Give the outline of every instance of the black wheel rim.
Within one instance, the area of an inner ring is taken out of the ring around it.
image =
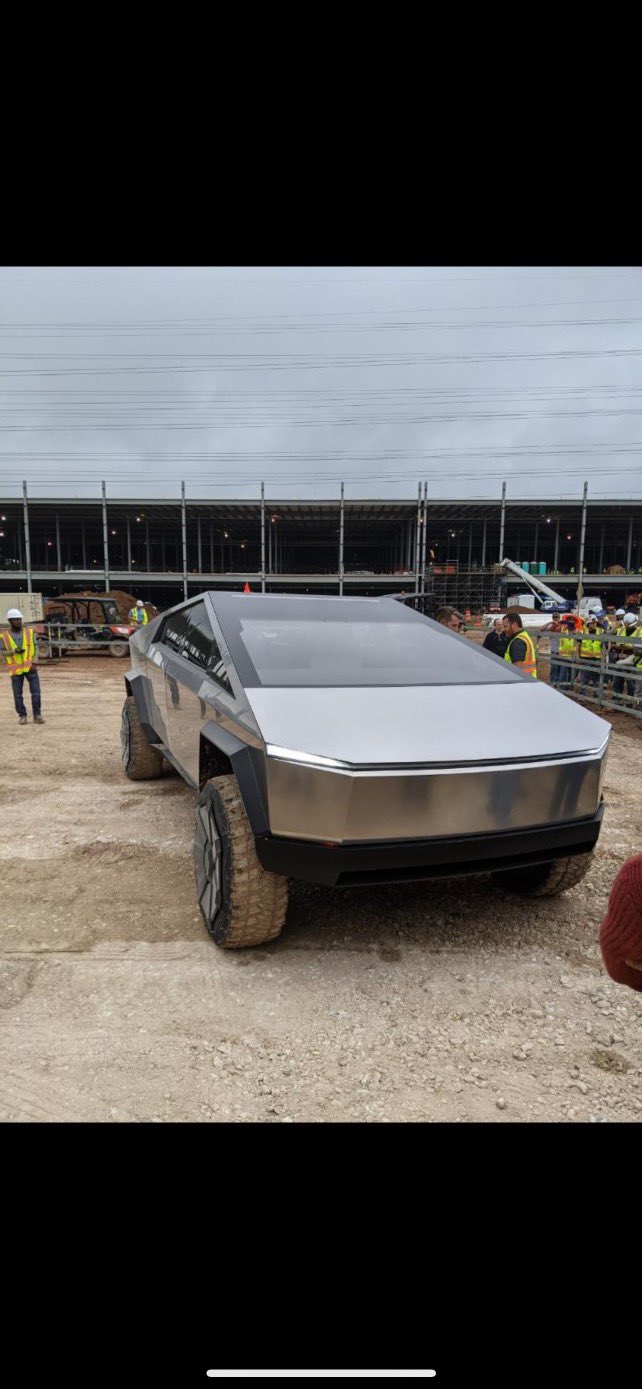
[[[126,771],[129,769],[131,753],[131,732],[129,718],[127,709],[123,708],[121,720],[121,753],[123,765]]]
[[[222,908],[222,863],[221,842],[211,806],[206,804],[198,806],[194,847],[198,904],[208,928],[213,928]]]

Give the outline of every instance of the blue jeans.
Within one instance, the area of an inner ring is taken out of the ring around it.
[[[26,717],[27,712],[23,696],[23,681],[27,681],[30,689],[33,717],[40,715],[41,709],[41,692],[38,671],[33,667],[28,672],[11,676],[12,689],[16,711],[20,717]]]
[[[564,668],[560,662],[552,662],[550,672],[550,683],[554,685],[561,683],[564,672]]]

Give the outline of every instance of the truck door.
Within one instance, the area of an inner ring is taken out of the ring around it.
[[[202,725],[211,715],[200,694],[205,677],[216,668],[219,673],[216,678],[224,685],[224,678],[220,673],[221,657],[203,601],[198,601],[189,607],[169,616],[163,628],[162,640],[165,671],[165,701],[170,750],[179,765],[197,785],[199,778],[200,734]]]

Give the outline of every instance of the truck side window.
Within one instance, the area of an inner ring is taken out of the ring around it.
[[[168,617],[164,625],[161,639],[168,647],[205,671],[223,687],[229,694],[233,695],[233,689],[205,608],[205,604],[201,602]]]

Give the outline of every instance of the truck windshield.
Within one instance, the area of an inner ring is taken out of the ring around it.
[[[509,683],[520,678],[509,666],[490,655],[469,639],[458,637],[423,619],[387,620],[361,621],[264,618],[249,615],[240,617],[233,653],[241,679],[246,686],[292,686],[326,687],[473,684]]]

